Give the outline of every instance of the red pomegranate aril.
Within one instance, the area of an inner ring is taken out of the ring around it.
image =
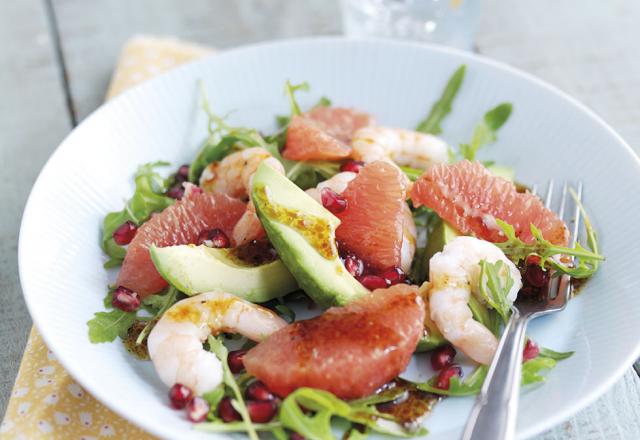
[[[206,419],[210,409],[209,403],[201,397],[197,396],[192,399],[187,405],[186,412],[187,410],[187,416],[189,420],[195,423],[203,422]]]
[[[185,191],[182,185],[182,183],[178,183],[169,189],[166,194],[169,197],[174,199],[179,200],[184,196]]]
[[[364,271],[364,264],[362,260],[354,255],[347,255],[344,259],[344,264],[346,269],[353,277],[357,278],[363,275]]]
[[[230,369],[232,373],[237,374],[244,370],[244,365],[243,360],[248,350],[236,350],[234,351],[230,351],[228,355],[227,361]]]
[[[179,182],[183,182],[188,180],[189,170],[189,165],[184,165],[180,166],[175,176],[175,180]]]
[[[443,390],[448,390],[450,386],[450,382],[451,378],[455,376],[462,377],[462,371],[461,367],[455,364],[453,364],[440,371],[436,381],[436,387]]]
[[[230,240],[226,234],[220,229],[216,228],[216,229],[202,231],[199,235],[196,243],[199,245],[203,245],[213,248],[229,248],[231,244]]]
[[[359,278],[360,283],[369,290],[373,290],[381,288],[385,288],[388,286],[387,281],[383,278],[379,276],[375,275],[366,275]]]
[[[359,173],[359,172],[365,165],[365,163],[361,161],[349,160],[341,165],[340,170],[342,172],[348,172]]]
[[[525,362],[535,358],[539,355],[540,351],[539,347],[538,346],[533,340],[529,339],[528,339],[525,345],[523,352],[523,362]]]
[[[138,293],[131,290],[123,286],[118,286],[114,291],[112,295],[112,305],[116,308],[126,312],[131,312],[136,311],[140,307],[141,301]]]
[[[434,370],[439,371],[452,365],[454,358],[456,354],[456,350],[450,345],[446,345],[436,348],[432,353],[430,359],[431,365]]]
[[[325,208],[331,212],[335,214],[343,212],[347,208],[347,203],[346,199],[329,188],[323,188],[321,191],[321,197],[322,203]]]
[[[131,221],[127,221],[121,225],[113,232],[112,236],[116,244],[123,246],[128,244],[132,241],[136,234],[138,227]]]
[[[171,388],[169,391],[169,397],[171,406],[176,409],[182,409],[186,407],[188,403],[192,400],[193,396],[192,390],[188,387],[182,384],[176,383]]]
[[[218,406],[218,415],[225,423],[229,423],[234,421],[238,421],[242,419],[241,415],[235,409],[232,404],[232,401],[230,397],[224,397],[220,402]]]
[[[273,401],[276,397],[262,381],[257,380],[249,384],[245,392],[245,396],[248,400],[261,401]]]
[[[393,285],[404,282],[406,278],[405,273],[399,267],[395,267],[388,270],[383,273],[382,276],[384,278],[388,285]]]
[[[305,437],[300,434],[296,432],[291,432],[289,436],[289,440],[305,440]]]
[[[275,415],[277,411],[277,404],[273,401],[246,401],[247,410],[251,419],[255,423],[266,423],[270,421]]]
[[[535,287],[540,288],[546,286],[549,280],[549,270],[544,270],[538,265],[528,265],[525,272],[526,281],[531,285]]]

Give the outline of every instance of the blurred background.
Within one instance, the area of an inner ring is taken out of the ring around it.
[[[103,102],[113,70],[124,43],[134,35],[143,34],[174,37],[221,50],[244,44],[274,39],[347,33],[352,36],[372,35],[433,41],[469,50],[503,61],[540,77],[579,99],[600,114],[636,149],[640,146],[640,0],[538,0],[534,1],[460,0],[309,0],[301,1],[263,0],[0,0],[0,162],[4,170],[0,177],[3,208],[0,213],[0,415],[4,411],[31,324],[21,296],[16,258],[19,224],[24,204],[34,180],[47,158],[69,131]]]

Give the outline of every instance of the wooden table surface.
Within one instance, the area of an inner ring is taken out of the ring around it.
[[[121,46],[131,36],[138,33],[169,35],[221,48],[225,48],[267,39],[341,33],[338,0],[287,1],[283,0],[93,0],[21,0],[0,2],[0,162],[4,171],[0,177],[3,208],[0,212],[0,399],[0,415],[4,412],[31,322],[22,299],[17,266],[17,240],[22,210],[32,184],[47,158],[72,127],[100,105]],[[513,65],[540,77],[576,97],[600,114],[639,152],[640,144],[640,2],[625,0],[541,0],[525,2],[486,0],[476,43],[478,52]],[[623,379],[595,403],[568,421],[539,437],[543,439],[640,439],[640,380],[632,368]]]

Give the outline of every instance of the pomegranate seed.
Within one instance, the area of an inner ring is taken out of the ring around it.
[[[406,278],[405,273],[399,267],[395,267],[388,270],[383,273],[382,276],[387,283],[387,285],[393,285],[404,282]]]
[[[185,191],[182,185],[182,183],[178,183],[169,189],[166,194],[169,197],[174,199],[179,200],[184,196],[184,191]]]
[[[175,175],[175,180],[179,182],[183,182],[188,180],[189,170],[189,165],[181,165]]]
[[[273,401],[276,397],[262,381],[256,380],[250,384],[247,388],[245,392],[245,396],[248,400],[261,401]]]
[[[438,348],[433,351],[430,359],[432,368],[437,371],[441,370],[448,367],[453,364],[453,361],[456,354],[456,350],[451,345],[447,345]]]
[[[117,308],[123,311],[128,312],[132,312],[138,309],[140,305],[141,301],[138,293],[131,290],[123,286],[118,286],[113,293],[112,298],[112,305]]]
[[[340,195],[335,192],[329,188],[323,188],[321,191],[321,198],[323,206],[331,212],[335,214],[342,212],[346,209],[347,205],[347,201]]]
[[[379,276],[375,275],[366,275],[359,278],[360,283],[369,290],[373,290],[381,288],[387,288],[387,281],[383,278]]]
[[[238,413],[231,403],[232,401],[230,397],[224,397],[220,402],[218,406],[218,415],[225,423],[229,423],[234,421],[238,421],[242,419],[241,415]]]
[[[137,231],[137,226],[132,221],[127,221],[121,225],[113,232],[112,236],[116,244],[121,246],[129,244],[135,236]]]
[[[455,376],[462,377],[462,371],[461,367],[455,364],[452,364],[440,372],[437,378],[436,387],[443,390],[448,390],[450,386],[450,379]]]
[[[201,397],[197,396],[192,399],[187,405],[186,412],[187,410],[187,416],[189,420],[195,423],[203,422],[206,419],[210,409],[209,403]]]
[[[548,284],[549,276],[549,272],[543,269],[538,265],[528,265],[525,272],[526,281],[531,285],[538,288],[541,288]]]
[[[273,401],[247,401],[246,404],[249,415],[252,422],[257,423],[266,423],[270,421],[275,415],[277,411],[277,404]]]
[[[190,402],[193,397],[193,393],[190,388],[182,384],[176,383],[171,388],[169,391],[169,396],[170,402],[172,407],[176,409],[183,409]]]
[[[361,161],[349,160],[341,165],[340,170],[342,172],[348,172],[359,173],[360,170],[364,167],[365,163]]]
[[[539,354],[540,350],[538,346],[533,340],[529,339],[528,339],[525,345],[523,352],[523,362],[536,358]]]
[[[344,263],[345,267],[349,273],[353,276],[357,278],[361,276],[364,272],[364,265],[363,261],[354,255],[347,255],[344,259]]]
[[[196,243],[199,245],[203,245],[213,248],[226,248],[230,247],[230,241],[226,234],[220,229],[215,229],[202,231],[199,235]]]
[[[296,432],[291,432],[289,438],[289,440],[305,440],[305,437]]]
[[[227,361],[230,369],[232,373],[237,374],[244,370],[244,366],[243,359],[248,350],[236,350],[234,351],[230,351],[228,355]]]

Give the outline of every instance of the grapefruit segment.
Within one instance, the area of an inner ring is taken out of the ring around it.
[[[283,158],[291,160],[338,160],[346,158],[351,154],[350,142],[354,132],[358,129],[373,123],[371,115],[346,108],[320,106],[302,115],[297,115],[292,117],[288,127]]]
[[[401,171],[394,165],[381,161],[377,161],[365,166],[349,184],[341,195],[347,202],[346,210],[335,215],[342,221],[336,232],[336,237],[342,249],[355,254],[376,270],[382,271],[396,267],[400,267],[403,236],[403,227],[406,192],[405,178]]]
[[[243,360],[248,373],[263,381],[271,390],[283,397],[300,387],[313,387],[331,392],[341,398],[349,399],[367,396],[405,370],[422,332],[425,308],[416,286],[401,284],[385,289],[379,289],[354,301],[345,307],[331,308],[316,318],[296,322],[278,331],[249,351]]]
[[[541,229],[544,238],[555,244],[566,245],[568,241],[568,231],[563,221],[554,213],[545,207],[539,198],[529,193],[518,193],[513,183],[493,174],[478,162],[461,161],[457,163],[436,165],[423,174],[413,185],[410,196],[415,206],[424,205],[434,210],[438,215],[465,235],[474,235],[482,239],[493,242],[503,242],[505,237],[494,219],[500,219],[514,226],[517,236],[525,242],[531,243],[535,241],[530,230],[530,223]]]
[[[150,257],[149,248],[152,244],[162,247],[184,244],[195,243],[201,231],[216,228],[221,229],[229,238],[232,234],[233,228],[246,209],[245,205],[242,201],[217,193],[194,193],[178,201],[173,205],[154,215],[138,229],[136,236],[130,244],[117,280],[117,285],[126,287],[136,292],[143,297],[160,291],[165,288],[168,284],[157,271]]]

